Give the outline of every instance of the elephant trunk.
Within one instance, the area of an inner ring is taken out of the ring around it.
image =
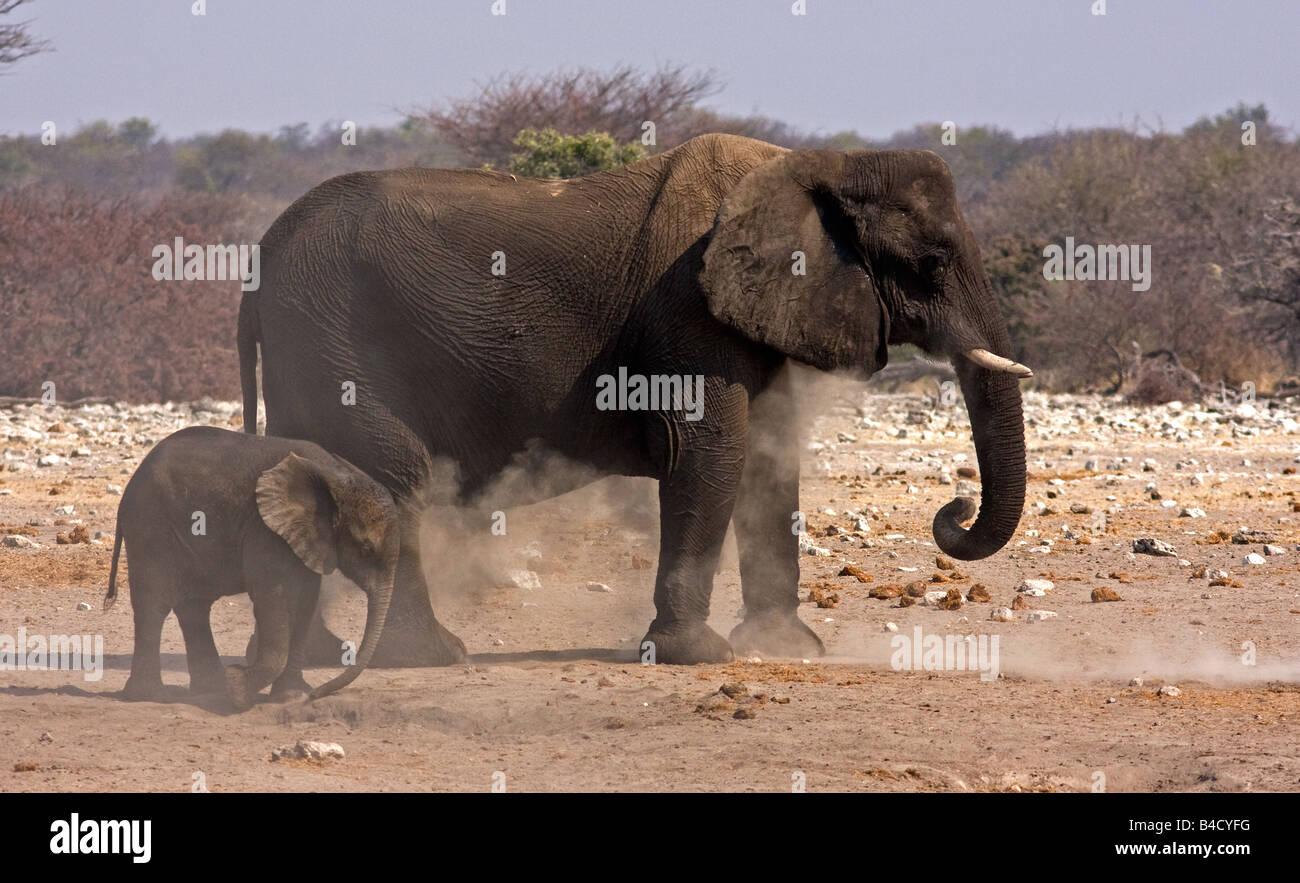
[[[970,417],[982,485],[981,500],[976,521],[968,531],[959,525],[977,513],[972,498],[959,497],[942,507],[934,518],[933,532],[937,545],[946,555],[959,560],[974,560],[993,555],[1014,537],[1023,508],[1027,481],[1022,406],[1017,373],[977,365],[963,356],[953,359]]]
[[[363,638],[355,663],[340,675],[313,690],[310,698],[316,699],[338,691],[355,680],[368,665],[378,643],[384,627],[393,591],[392,571],[390,575],[378,586],[373,588],[368,592],[367,617]]]

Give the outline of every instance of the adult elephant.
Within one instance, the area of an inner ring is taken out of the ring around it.
[[[363,468],[400,499],[414,500],[442,462],[454,463],[456,499],[502,509],[519,499],[482,499],[507,466],[533,467],[550,451],[593,467],[593,472],[658,478],[662,534],[654,597],[657,614],[646,635],[660,663],[724,662],[736,651],[801,656],[821,654],[821,641],[797,616],[798,549],[791,516],[799,507],[795,419],[770,391],[787,360],[868,375],[886,364],[887,344],[911,343],[952,360],[969,410],[984,489],[977,519],[969,497],[941,507],[932,526],[938,547],[955,559],[979,559],[997,551],[1014,535],[1027,481],[1018,364],[944,160],[931,151],[791,151],[741,136],[707,135],[628,167],[567,181],[522,179],[490,171],[410,169],[346,174],[319,185],[282,213],[261,242],[262,285],[240,303],[239,342],[246,431],[256,431],[256,348],[260,342],[268,434],[309,439]],[[435,620],[413,529],[401,549],[390,615],[373,665],[448,664],[465,659],[464,644]],[[621,371],[632,376],[701,378],[702,408],[605,409],[597,397]],[[706,624],[715,567],[732,518],[738,540],[745,618],[725,640]]]

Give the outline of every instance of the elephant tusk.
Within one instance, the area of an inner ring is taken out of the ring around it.
[[[1033,372],[1028,367],[980,348],[976,348],[967,351],[964,355],[974,363],[988,370],[1009,373],[1023,379],[1033,377]]]

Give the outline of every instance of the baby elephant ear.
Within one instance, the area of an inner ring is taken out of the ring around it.
[[[883,366],[886,358],[887,320],[872,282],[857,254],[856,232],[837,199],[838,185],[843,176],[843,155],[825,151],[791,151],[752,170],[734,186],[721,205],[703,259],[702,283],[712,315],[754,340],[819,369],[864,368],[870,373]]]
[[[336,507],[326,474],[313,462],[290,452],[280,463],[262,474],[256,485],[256,501],[261,518],[268,527],[280,535],[307,567],[319,574],[329,574],[337,568],[337,556],[333,536],[333,521]]]

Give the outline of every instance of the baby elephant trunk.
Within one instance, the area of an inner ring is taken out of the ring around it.
[[[311,698],[316,699],[336,692],[354,681],[369,664],[384,628],[393,589],[393,582],[390,578],[368,592],[367,617],[363,639],[355,663],[340,675],[312,691]]]

